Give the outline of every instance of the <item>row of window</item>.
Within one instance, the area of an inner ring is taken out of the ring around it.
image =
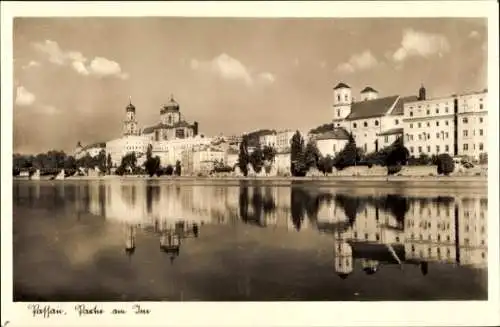
[[[469,135],[468,132],[468,130],[463,130],[463,136],[466,137]],[[483,129],[479,129],[479,136],[483,136],[484,135],[483,133]],[[474,130],[472,130],[472,135],[474,136],[476,135],[476,131]]]
[[[422,123],[420,122],[418,123],[417,124],[417,128],[421,128],[422,127]],[[440,121],[436,121],[435,124],[435,126],[440,126]],[[443,122],[446,124],[444,125],[449,126],[449,121],[447,120]],[[431,123],[429,122],[427,122],[426,125],[427,127],[431,127]],[[413,123],[410,123],[409,126],[411,128],[413,128]]]
[[[469,149],[469,144],[465,143],[463,145],[463,149],[464,151],[468,151]],[[478,148],[480,151],[484,150],[484,145],[483,143],[479,143]],[[472,150],[476,150],[476,144],[472,144]]]
[[[463,117],[462,120],[463,123],[466,124],[467,124],[469,120],[468,121],[468,117]],[[479,117],[479,123],[483,123],[484,120],[483,117]]]
[[[449,153],[450,150],[449,145],[445,145],[444,150],[445,153]],[[438,145],[436,145],[435,148],[436,149],[436,153],[441,153],[441,147]],[[423,153],[423,148],[422,146],[418,146],[418,152],[419,154]],[[410,148],[410,153],[414,153],[415,151],[415,149],[412,145]],[[431,153],[431,146],[427,146],[427,153]]]
[[[483,151],[484,149],[484,144],[479,142],[478,147],[479,151]],[[449,145],[445,145],[444,148],[444,152],[446,153],[450,153],[450,149]],[[469,149],[469,144],[465,143],[463,145],[463,151],[468,151]],[[436,145],[435,148],[436,149],[435,153],[441,153],[441,149],[440,145]],[[417,149],[419,154],[423,153],[423,147],[418,145]],[[431,153],[432,149],[431,150],[431,146],[427,146],[426,149],[426,153]],[[411,145],[409,149],[412,154],[415,152],[415,148]],[[473,148],[473,150],[476,150],[476,144],[472,144]]]
[[[440,131],[442,132],[436,132],[436,139],[448,139],[449,137],[449,132]],[[422,134],[417,134],[418,138],[419,141],[425,140],[424,141],[432,139],[430,133],[420,133]],[[406,134],[406,140],[409,141],[413,141],[414,139],[414,135],[412,134]]]

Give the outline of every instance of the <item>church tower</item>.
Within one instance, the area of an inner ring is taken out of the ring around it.
[[[341,82],[336,86],[334,87],[333,92],[334,99],[333,100],[333,121],[340,121],[346,118],[351,112],[352,97],[351,93],[351,89],[348,85]]]
[[[131,98],[129,98],[129,104],[126,108],[126,117],[124,121],[123,131],[123,135],[137,135],[139,134],[138,123],[136,119],[136,114],[135,107],[131,102]]]
[[[418,99],[419,101],[423,101],[426,100],[426,90],[423,84],[422,84],[419,90],[419,94]]]
[[[179,123],[181,119],[179,108],[180,110],[180,108],[179,104],[175,101],[173,95],[171,95],[169,102],[162,107],[160,111],[161,121],[161,123],[170,127],[171,127]]]

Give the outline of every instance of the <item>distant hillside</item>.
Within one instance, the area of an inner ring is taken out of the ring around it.
[[[245,137],[247,138],[248,146],[252,147],[253,146],[257,146],[259,143],[259,137],[265,135],[273,133],[277,133],[276,132],[275,130],[266,129],[262,129],[246,134]]]

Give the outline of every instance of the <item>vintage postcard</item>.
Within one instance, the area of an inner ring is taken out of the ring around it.
[[[1,326],[188,326],[362,326],[499,325],[498,98],[498,5],[495,1],[378,2],[187,2],[2,3],[2,281]]]

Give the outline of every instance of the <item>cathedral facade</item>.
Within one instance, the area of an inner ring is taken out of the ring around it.
[[[174,99],[172,95],[168,103],[162,106],[160,110],[160,120],[156,125],[145,127],[142,132],[143,135],[148,136],[150,140],[155,142],[167,140],[180,139],[195,137],[198,133],[198,122],[190,123],[188,122],[182,117],[179,104]]]

